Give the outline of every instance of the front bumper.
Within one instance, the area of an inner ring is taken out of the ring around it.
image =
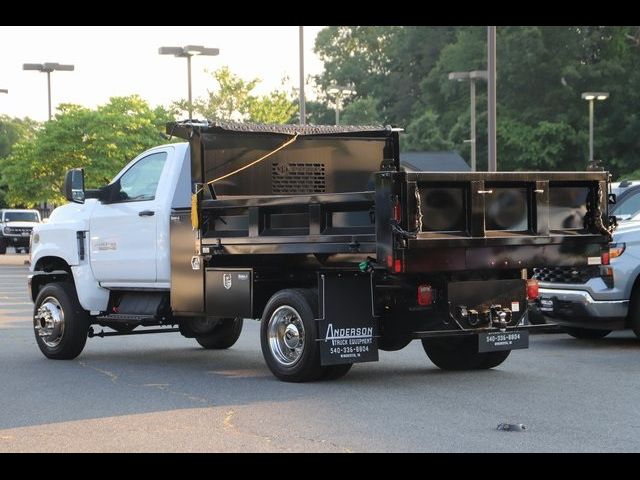
[[[29,247],[30,240],[30,236],[8,235],[3,235],[2,237],[8,246]]]
[[[594,300],[590,293],[582,290],[555,289],[539,288],[539,300],[536,303],[536,309],[542,314],[553,319],[557,323],[561,325],[574,326],[586,328],[619,329],[624,329],[629,305],[629,300]],[[552,307],[546,304],[543,300],[552,301]]]

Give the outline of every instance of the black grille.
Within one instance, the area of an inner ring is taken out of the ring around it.
[[[589,279],[600,276],[600,270],[599,266],[582,266],[578,267],[555,267],[533,268],[533,278],[541,282],[572,284],[585,284]]]
[[[325,193],[325,167],[324,163],[272,163],[272,190],[273,194],[300,194]]]
[[[7,233],[14,234],[31,233],[32,229],[32,227],[7,227]]]

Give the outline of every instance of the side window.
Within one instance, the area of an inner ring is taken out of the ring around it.
[[[166,152],[155,153],[143,158],[134,165],[121,176],[119,181],[120,187],[118,198],[118,202],[135,201],[144,201],[153,200],[167,156]]]
[[[639,191],[632,194],[628,197],[624,199],[621,203],[617,205],[614,211],[614,215],[634,215],[640,211],[640,191]]]

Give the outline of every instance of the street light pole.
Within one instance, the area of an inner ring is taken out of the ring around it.
[[[594,104],[596,100],[601,101],[606,100],[609,96],[609,92],[583,92],[582,95],[582,99],[589,101],[589,163],[592,164],[594,160]]]
[[[23,70],[30,70],[42,72],[47,74],[47,81],[48,103],[48,119],[51,120],[52,116],[51,84],[50,76],[51,72],[56,71],[74,71],[74,65],[67,65],[56,63],[48,62],[41,64],[23,64]]]
[[[471,71],[469,72],[451,72],[448,77],[451,80],[461,81],[468,80],[470,81],[470,134],[471,154],[470,165],[472,171],[476,171],[477,167],[476,158],[477,145],[476,132],[476,80],[487,80],[487,71]]]
[[[300,121],[300,125],[305,125],[306,121],[306,111],[304,86],[304,33],[303,26],[299,26],[299,77],[299,95]]]
[[[48,100],[48,119],[51,120],[52,116],[51,95],[51,90],[50,71],[46,71],[47,76],[47,80]]]
[[[353,95],[357,93],[353,88],[342,86],[333,85],[327,92],[335,95],[335,124],[339,126],[340,116],[340,110],[342,107],[342,101],[345,95]]]
[[[211,56],[216,56],[220,53],[218,48],[211,48],[195,45],[189,45],[182,47],[160,47],[158,53],[162,55],[172,55],[179,58],[187,58],[188,88],[188,106],[189,120],[192,120],[193,107],[192,102],[192,91],[191,68],[191,57],[196,55]]]
[[[191,65],[191,55],[186,56],[187,60],[188,80],[188,108],[189,120],[193,119],[192,118],[192,113],[193,109],[192,102],[192,88]]]
[[[471,149],[471,169],[474,173],[476,170],[476,107],[476,98],[475,79],[470,79],[470,100],[471,104],[470,111]]]
[[[497,148],[496,123],[497,119],[496,112],[496,26],[488,26],[487,36],[488,62],[488,129],[488,171],[491,172],[497,171]]]
[[[594,99],[590,99],[589,102],[589,163],[593,162],[594,156],[593,140],[594,136]]]

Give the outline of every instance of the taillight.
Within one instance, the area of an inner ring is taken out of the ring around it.
[[[609,251],[606,251],[601,253],[601,265],[609,265],[610,263],[610,255]]]
[[[395,273],[399,273],[402,272],[402,263],[400,259],[396,259],[394,262],[394,271]]]
[[[622,255],[624,252],[626,248],[626,244],[624,243],[613,243],[609,245],[609,258],[611,259],[616,258]]]
[[[423,306],[427,306],[433,304],[433,291],[431,286],[427,284],[422,284],[417,286],[417,301],[418,305]]]
[[[528,281],[527,279],[527,297],[529,300],[533,300],[538,298],[539,296],[539,285],[537,280],[533,279],[529,279]]]

